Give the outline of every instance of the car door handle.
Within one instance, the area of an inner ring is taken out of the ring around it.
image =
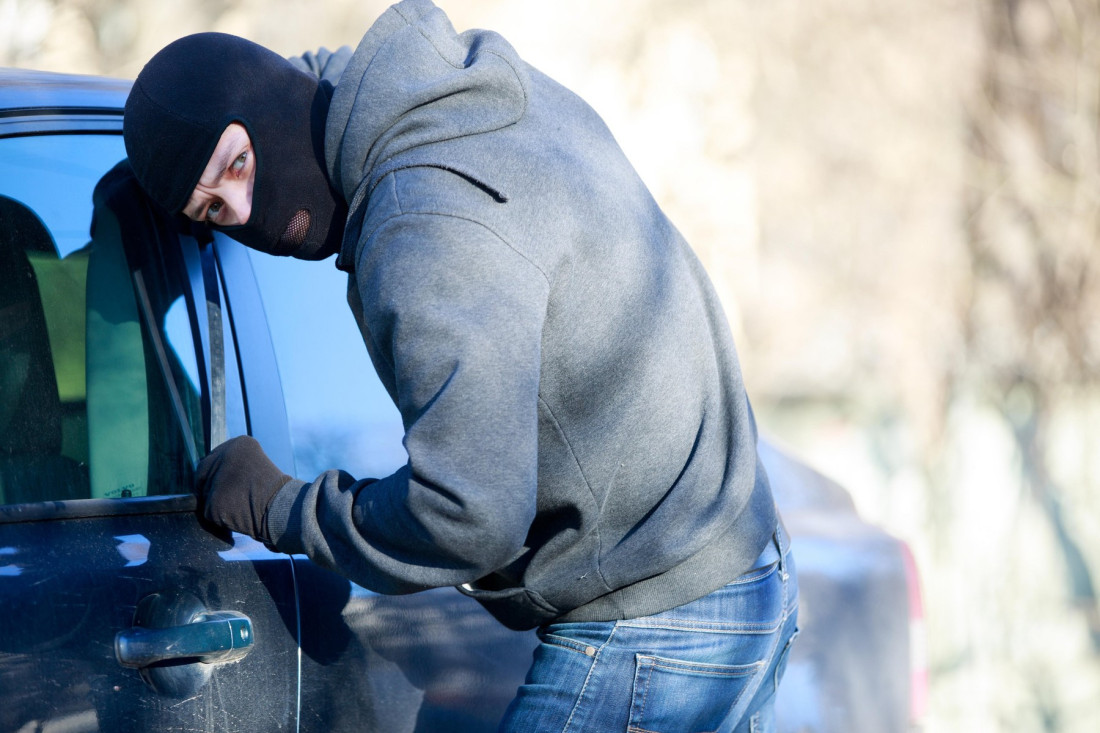
[[[252,621],[242,613],[229,611],[198,613],[190,623],[166,628],[149,628],[137,626],[115,634],[115,652],[119,663],[124,667],[143,668],[163,661],[192,659],[198,662],[208,663],[232,661],[243,657],[251,650],[253,643]]]

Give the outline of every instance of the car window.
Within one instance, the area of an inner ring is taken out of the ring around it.
[[[189,492],[196,460],[210,445],[209,416],[220,416],[222,435],[243,432],[242,392],[223,308],[224,296],[217,285],[199,300],[181,250],[188,245],[200,259],[203,247],[154,216],[139,194],[127,169],[114,165],[125,156],[120,135],[46,135],[0,139],[0,504],[96,498],[124,498]],[[209,384],[220,385],[220,402],[211,402]],[[212,333],[221,347],[196,348],[196,344],[209,343]]]
[[[324,470],[340,467],[358,477],[384,477],[406,463],[401,417],[376,374],[346,299],[348,276],[335,268],[332,258],[320,263],[274,256],[248,250],[264,304],[282,382],[297,475],[310,480]]]

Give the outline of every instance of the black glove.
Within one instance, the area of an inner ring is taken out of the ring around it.
[[[200,517],[217,526],[247,534],[271,546],[271,540],[267,525],[267,508],[279,489],[292,479],[272,463],[256,440],[249,436],[240,436],[231,439],[213,449],[197,466],[195,475]]]

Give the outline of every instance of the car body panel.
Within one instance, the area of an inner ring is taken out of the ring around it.
[[[250,538],[237,537],[237,544],[218,539],[198,526],[192,501],[155,499],[103,500],[142,506],[143,511],[94,517],[60,517],[27,522],[18,512],[0,514],[0,700],[0,731],[46,730],[53,726],[72,731],[218,730],[223,731],[289,730],[295,726],[297,671],[295,600],[287,558],[253,547]],[[205,684],[186,687],[183,695],[154,690],[136,671],[120,666],[115,655],[115,635],[132,628],[138,603],[151,594],[180,591],[195,596],[209,611],[241,610],[250,618],[254,630],[255,648],[241,660],[219,665],[190,664],[209,667]],[[260,709],[253,705],[257,698],[266,701]]]
[[[302,600],[302,731],[493,731],[524,677],[537,641],[533,632],[514,632],[503,627],[473,600],[447,587],[404,596],[385,596],[368,591],[299,557],[295,559]]]
[[[132,85],[132,81],[97,76],[57,73],[15,68],[0,68],[0,117],[30,117],[47,113],[52,110],[63,111],[66,116],[86,114],[92,111],[121,119],[125,100]]]

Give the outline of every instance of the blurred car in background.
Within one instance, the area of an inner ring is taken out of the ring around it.
[[[146,205],[123,164],[122,111],[129,81],[0,69],[0,731],[452,731],[491,731],[523,678],[536,642],[533,634],[509,631],[453,588],[393,598],[375,594],[296,556],[275,555],[247,536],[218,537],[199,526],[191,491],[195,461],[229,436],[252,433],[278,465],[290,474],[357,465],[364,444],[397,445],[389,460],[400,460],[400,429],[376,416],[393,406],[357,404],[361,424],[307,425],[285,409],[372,372],[364,350],[352,342],[352,355],[329,359],[311,350],[316,329],[278,307],[287,299],[311,296],[286,284],[324,272],[322,312],[347,321],[343,276],[329,265],[284,260],[273,266],[221,234],[182,229]],[[906,545],[860,519],[847,492],[767,442],[760,448],[793,541],[801,587],[801,631],[780,690],[780,731],[906,731],[919,721],[924,693],[919,585]],[[310,380],[286,366],[305,353],[311,360]]]

